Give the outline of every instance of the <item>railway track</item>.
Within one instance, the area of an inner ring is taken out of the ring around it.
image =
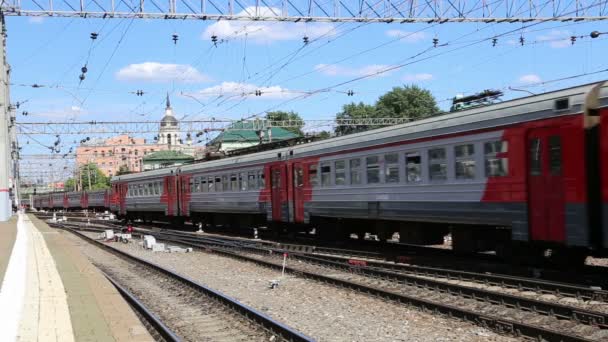
[[[187,233],[163,231],[163,236],[168,236],[191,243],[203,242],[208,245],[219,247],[246,247],[265,251],[270,250],[277,252],[289,252],[294,257],[314,263],[324,263],[331,267],[336,267],[336,262],[344,267],[364,269],[370,272],[385,271],[425,278],[433,278],[448,281],[468,282],[489,287],[500,287],[520,291],[529,291],[546,295],[554,295],[556,299],[568,297],[586,301],[608,301],[608,291],[602,290],[596,287],[544,280],[526,277],[498,274],[487,272],[473,272],[461,270],[386,262],[375,253],[322,247],[315,247],[303,245],[288,245],[243,239],[198,236]],[[100,221],[99,224],[116,228],[120,227],[106,221]],[[146,233],[157,234],[159,233],[145,229]]]
[[[134,310],[136,314],[144,324],[153,337],[155,341],[174,342],[178,342],[182,340],[170,329],[152,312],[138,299],[130,291],[124,287],[116,280],[109,275],[104,273],[105,277],[109,280],[130,305]]]
[[[160,266],[123,252],[59,223],[55,223],[51,226],[64,229],[111,254],[118,260],[111,263],[95,262],[96,266],[123,286],[132,290],[139,296],[147,297],[150,309],[160,311],[167,326],[174,327],[175,334],[185,340],[198,340],[202,337],[217,341],[285,341],[296,342],[314,340],[273,319],[223,294]],[[117,268],[118,262],[126,266]]]
[[[286,267],[286,271],[304,277],[367,293],[384,298],[420,307],[424,309],[471,321],[501,333],[533,338],[541,338],[551,341],[581,341],[604,340],[608,338],[608,315],[579,308],[515,296],[427,279],[406,277],[401,274],[362,268],[337,263],[329,264],[327,261],[297,254],[292,254],[297,260],[307,261]],[[255,250],[251,247],[233,247],[223,248],[163,237],[160,233],[158,238],[204,249],[210,249],[214,252],[276,269],[281,269],[281,252],[269,254],[267,250]]]
[[[291,252],[290,256],[302,262],[288,267],[286,271],[304,277],[363,292],[384,298],[420,307],[424,310],[428,310],[474,322],[499,332],[519,336],[550,340],[569,341],[602,340],[608,338],[608,314],[575,306],[558,304],[551,300],[544,301],[507,294],[502,291],[506,287],[539,291],[555,296],[573,296],[580,299],[603,300],[606,292],[587,288],[523,278],[519,279],[514,278],[470,273],[467,279],[475,279],[499,288],[492,291],[452,283],[438,278],[446,276],[440,270],[424,271],[424,276],[408,274],[402,270],[387,270],[380,267],[360,264],[354,265],[348,259],[315,255],[298,252]],[[160,239],[178,244],[199,248],[242,260],[277,269],[281,267],[280,256],[284,250],[258,247],[251,243],[245,242],[237,243],[224,239],[201,237],[187,237],[180,233],[154,232],[146,232]],[[456,271],[451,271],[451,277],[464,276]]]

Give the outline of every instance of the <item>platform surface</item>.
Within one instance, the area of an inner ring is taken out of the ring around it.
[[[72,241],[64,237],[65,232],[50,228],[47,224],[31,215],[20,214],[18,218],[0,225],[0,275],[4,275],[0,286],[0,322],[4,323],[0,333],[0,341],[152,341],[152,338],[129,306],[99,270],[93,266]],[[12,247],[8,253],[3,246]]]

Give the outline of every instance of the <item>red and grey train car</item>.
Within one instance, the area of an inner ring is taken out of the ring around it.
[[[110,202],[110,209],[115,212],[120,216],[128,218],[137,218],[145,220],[155,220],[168,218],[173,221],[182,221],[183,216],[180,209],[180,205],[183,201],[178,200],[178,183],[177,170],[172,168],[168,168],[136,174],[125,175],[113,178]]]
[[[603,83],[580,86],[443,115],[400,125],[284,148],[179,167],[113,177],[110,206],[119,215],[130,218],[184,220],[217,224],[260,224],[283,230],[315,229],[319,235],[334,239],[368,232],[387,238],[398,231],[402,241],[416,243],[435,243],[451,231],[455,250],[473,250],[494,249],[506,253],[513,247],[541,250],[550,248],[566,255],[605,254],[608,248],[608,89]]]
[[[36,195],[33,196],[34,207],[38,209],[53,210],[62,210],[71,211],[87,209],[90,210],[109,210],[110,206],[110,190],[96,190],[92,191],[60,192]]]

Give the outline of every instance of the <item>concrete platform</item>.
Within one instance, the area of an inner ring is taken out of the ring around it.
[[[0,331],[0,341],[154,341],[150,335],[129,306],[115,289],[105,278],[79,251],[77,246],[63,236],[64,232],[50,228],[47,224],[31,215],[20,214],[7,223],[0,224],[0,316],[2,327]]]

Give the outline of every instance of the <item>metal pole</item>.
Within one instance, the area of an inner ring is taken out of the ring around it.
[[[9,139],[10,136],[8,126],[10,117],[9,114],[10,99],[8,97],[8,84],[9,84],[5,50],[6,48],[6,32],[4,14],[0,12],[1,33],[0,36],[0,88],[0,222],[5,222],[11,217],[11,205],[9,195],[9,176],[11,164],[11,159]]]
[[[88,162],[87,166],[88,182],[88,189],[86,190],[91,190],[91,176],[90,169],[90,165]]]

